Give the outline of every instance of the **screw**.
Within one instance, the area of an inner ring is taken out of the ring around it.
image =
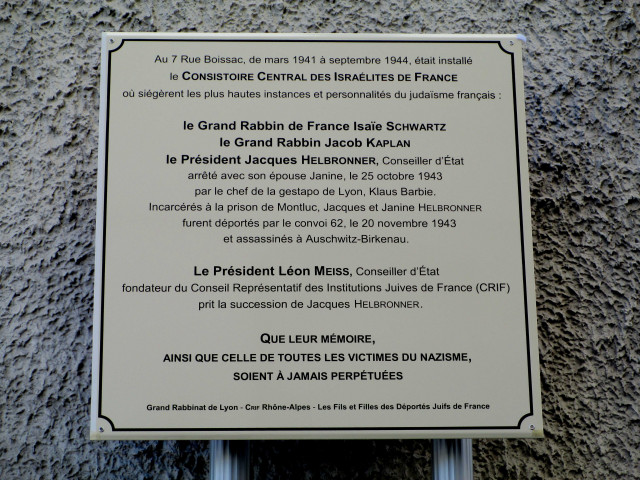
[[[102,427],[100,427],[99,430],[102,434],[104,432],[104,428]]]
[[[535,427],[532,423],[529,427],[531,431],[535,430]]]

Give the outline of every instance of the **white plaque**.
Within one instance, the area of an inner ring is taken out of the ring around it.
[[[91,437],[95,439],[541,437],[542,430],[520,37],[512,36],[142,34],[104,34],[102,50],[101,112]]]

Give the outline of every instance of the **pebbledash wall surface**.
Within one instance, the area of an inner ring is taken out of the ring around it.
[[[0,9],[0,479],[60,478],[183,479],[207,478],[208,441],[90,442],[89,419],[98,135],[100,36],[103,31],[472,33],[522,33],[528,38],[524,53],[526,107],[545,438],[538,440],[474,440],[474,471],[478,479],[640,479],[640,373],[640,157],[640,6],[630,1],[594,2],[559,1],[453,2],[288,1],[263,3],[244,0],[200,3],[173,1],[155,2],[112,1],[106,2],[3,2]],[[430,440],[357,441],[253,441],[251,455],[254,478],[419,479],[431,477]]]

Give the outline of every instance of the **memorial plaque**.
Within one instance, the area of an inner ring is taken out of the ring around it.
[[[542,432],[521,52],[523,43],[518,36],[104,34],[102,47],[101,122],[97,233],[91,438],[98,439],[139,439],[533,437]]]

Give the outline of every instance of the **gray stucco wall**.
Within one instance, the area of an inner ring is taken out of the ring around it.
[[[88,441],[98,129],[100,34],[104,31],[516,33],[526,34],[525,81],[543,396],[546,436],[542,441],[484,440],[473,442],[476,479],[640,479],[640,190],[640,61],[639,38],[640,8],[635,1],[539,1],[469,2],[281,1],[266,3],[244,0],[193,3],[182,1],[136,2],[132,0],[100,1],[0,2],[0,479],[63,478],[181,479],[206,478],[208,442],[93,442]],[[254,478],[430,479],[430,441],[252,442]]]

